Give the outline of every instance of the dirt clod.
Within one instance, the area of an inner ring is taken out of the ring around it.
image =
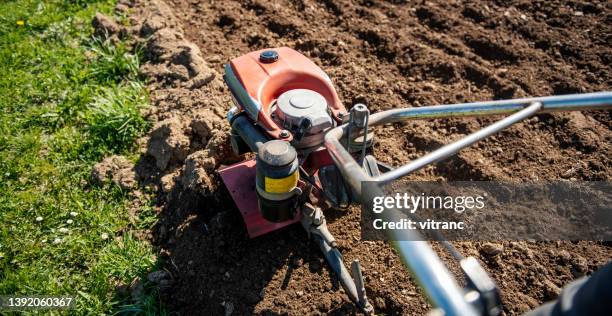
[[[185,40],[183,35],[179,30],[166,27],[155,31],[147,43],[146,55],[150,62],[145,64],[141,73],[149,77],[156,77],[163,80],[172,80],[187,81],[192,78],[194,79],[187,86],[191,89],[195,89],[200,88],[213,80],[217,73],[207,65],[206,61],[202,58],[200,50],[197,46],[190,42]]]
[[[152,130],[147,149],[147,153],[155,158],[157,167],[161,170],[165,170],[169,163],[184,161],[188,154],[190,143],[190,139],[186,134],[187,126],[177,118],[172,118],[160,122],[155,125]]]
[[[174,188],[179,172],[170,172],[160,178],[160,182],[161,188],[164,193],[169,193]],[[176,170],[179,171],[181,170]]]
[[[147,37],[153,34],[159,30],[165,28],[177,28],[178,22],[173,10],[163,1],[155,0],[150,0],[148,6],[147,10],[140,28],[140,35],[143,37]]]
[[[92,171],[92,178],[95,183],[100,184],[110,181],[115,184],[126,190],[133,189],[136,184],[136,176],[133,163],[122,156],[111,156],[105,158],[100,162],[95,165]]]
[[[216,161],[214,157],[211,157],[210,150],[200,150],[188,156],[186,160],[181,181],[184,187],[201,193],[208,196],[216,188],[217,184],[212,178],[212,174],[216,165]]]
[[[147,279],[151,282],[155,284],[160,284],[162,280],[167,280],[169,277],[169,273],[163,270],[157,270],[159,271],[154,271],[150,273],[147,275]]]
[[[376,297],[375,302],[375,306],[376,306],[378,310],[385,310],[386,308],[386,304],[385,300],[381,297]]]
[[[558,252],[557,256],[563,264],[566,264],[570,262],[571,258],[571,254],[566,250],[562,250]]]
[[[189,89],[198,89],[206,85],[212,81],[215,77],[215,72],[210,69],[201,69],[199,73],[193,78],[190,85],[189,84]]]
[[[233,303],[229,302],[225,301],[227,302],[223,302],[222,306],[224,307],[224,314],[225,316],[229,316],[232,315],[233,311],[234,311],[234,307]]]
[[[185,42],[178,46],[177,49],[172,56],[171,60],[173,64],[186,66],[189,71],[190,76],[195,76],[201,73],[212,73],[210,69],[206,64],[206,62],[202,59],[200,49],[194,44],[190,42]]]
[[[574,256],[571,261],[572,266],[575,271],[575,274],[580,276],[585,274],[588,270],[588,264],[586,259],[580,256]]]
[[[213,112],[207,109],[203,109],[195,112],[194,117],[191,122],[191,127],[195,133],[199,136],[202,143],[206,144],[212,135],[214,133],[218,131],[225,132],[229,131],[229,126],[226,121],[219,117]]]
[[[92,21],[92,25],[95,31],[94,34],[99,37],[107,38],[119,33],[121,29],[119,25],[110,18],[104,14],[97,12]]]
[[[561,292],[561,289],[555,284],[551,281],[547,279],[545,279],[543,283],[544,293],[548,300],[556,298]]]
[[[481,248],[482,252],[489,256],[495,256],[503,252],[504,248],[503,245],[494,243],[485,243]]]

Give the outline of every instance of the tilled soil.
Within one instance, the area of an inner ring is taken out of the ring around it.
[[[158,185],[160,221],[152,233],[172,280],[159,290],[168,310],[183,315],[232,313],[309,314],[341,314],[357,312],[334,278],[316,247],[308,241],[305,233],[296,225],[249,241],[237,210],[214,170],[238,160],[227,151],[227,123],[221,118],[231,105],[228,91],[221,82],[222,65],[231,59],[256,49],[289,45],[314,60],[330,76],[347,108],[360,101],[374,111],[403,107],[607,90],[612,86],[610,34],[612,7],[609,3],[585,3],[577,1],[439,1],[297,0],[263,1],[144,0],[140,1],[120,1],[120,10],[128,12],[134,26],[129,30],[144,44],[147,61],[140,71],[149,78],[153,106],[148,117],[157,124],[148,141],[148,150],[137,169],[142,182]],[[608,112],[540,114],[480,143],[443,162],[431,166],[410,177],[415,180],[609,180],[611,175],[611,120]],[[462,255],[477,257],[500,286],[506,315],[520,314],[556,297],[563,285],[596,269],[612,259],[611,244],[591,242],[519,242],[488,244],[481,242],[455,242]],[[360,209],[355,207],[345,212],[335,211],[325,214],[347,263],[358,258],[364,267],[368,293],[377,313],[423,315],[430,307],[388,243],[359,241]],[[375,155],[383,161],[397,166],[491,123],[494,118],[415,121],[376,129]],[[435,244],[434,247],[457,274],[457,264]]]

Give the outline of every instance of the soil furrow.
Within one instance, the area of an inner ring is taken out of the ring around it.
[[[362,102],[374,111],[403,107],[607,90],[612,86],[610,31],[611,6],[606,2],[586,3],[575,1],[506,1],[482,2],[339,0],[226,1],[168,0],[167,4],[184,39],[197,45],[205,62],[217,76],[209,82],[183,81],[155,71],[150,87],[154,105],[150,117],[155,121],[178,118],[187,122],[177,137],[186,141],[185,157],[172,157],[167,168],[149,166],[153,171],[152,182],[179,179],[160,198],[161,220],[156,229],[156,241],[173,277],[173,285],[160,294],[166,306],[179,314],[217,314],[228,310],[229,303],[236,314],[342,314],[355,312],[317,250],[300,227],[293,227],[251,240],[246,239],[242,218],[213,170],[236,159],[214,151],[225,140],[218,136],[226,132],[228,126],[202,119],[202,111],[209,110],[221,119],[232,102],[220,79],[224,64],[233,58],[266,47],[291,46],[312,59],[328,73],[346,107]],[[577,181],[610,179],[612,160],[610,113],[603,112],[539,114],[446,160],[411,175],[408,180],[560,180]],[[605,264],[612,256],[610,245],[592,242],[507,242],[503,242],[504,252],[494,258],[483,253],[481,242],[455,242],[461,253],[478,257],[502,288],[505,314],[518,315],[554,297],[558,287]],[[367,289],[378,313],[422,315],[430,308],[391,247],[385,243],[359,241],[360,208],[354,207],[346,211],[331,211],[325,215],[347,263],[356,258],[364,265]],[[398,166],[494,122],[498,117],[409,122],[375,128],[377,139],[373,151],[381,161]],[[162,1],[138,1],[133,19],[142,24]],[[459,273],[455,263],[435,245],[455,273]],[[159,48],[146,46],[147,54]],[[215,126],[204,133],[201,126]],[[163,29],[153,32],[158,38]],[[148,63],[160,66],[153,58]],[[140,34],[144,40],[152,34]]]

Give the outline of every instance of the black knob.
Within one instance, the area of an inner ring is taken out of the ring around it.
[[[278,60],[278,53],[274,50],[265,50],[267,51],[263,51],[260,55],[260,61],[264,63],[272,63]]]

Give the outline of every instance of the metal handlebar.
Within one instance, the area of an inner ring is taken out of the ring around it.
[[[451,156],[459,151],[536,113],[545,112],[608,109],[612,108],[612,91],[604,92],[520,99],[422,107],[397,109],[380,112],[370,116],[368,127],[407,120],[481,116],[507,114],[511,115],[455,142],[444,146],[424,156],[398,168],[374,177],[369,176],[342,145],[340,141],[350,128],[348,124],[336,127],[325,134],[325,145],[336,166],[360,202],[362,198],[361,183],[365,181],[376,181],[384,184],[410,174],[427,165]],[[453,276],[427,242],[414,238],[418,233],[414,231],[400,230],[392,233],[412,236],[394,236],[393,240],[412,240],[410,241],[396,241],[395,245],[403,262],[409,267],[433,304],[444,311],[446,315],[479,315],[478,310],[465,299],[464,292],[458,285]]]
[[[603,92],[507,100],[478,102],[461,104],[441,105],[412,108],[395,109],[372,114],[369,119],[368,126],[373,126],[402,121],[412,120],[457,117],[469,117],[511,114],[522,111],[522,115],[508,117],[484,129],[478,131],[454,143],[445,146],[425,156],[399,168],[376,177],[369,177],[339,141],[346,134],[349,128],[348,124],[341,125],[329,131],[325,137],[325,145],[336,165],[355,192],[360,195],[362,181],[377,181],[385,183],[409,174],[429,164],[447,157],[470,145],[507,127],[537,112],[547,113],[548,112],[608,109],[612,106],[612,91]],[[540,102],[541,106],[533,105]]]

